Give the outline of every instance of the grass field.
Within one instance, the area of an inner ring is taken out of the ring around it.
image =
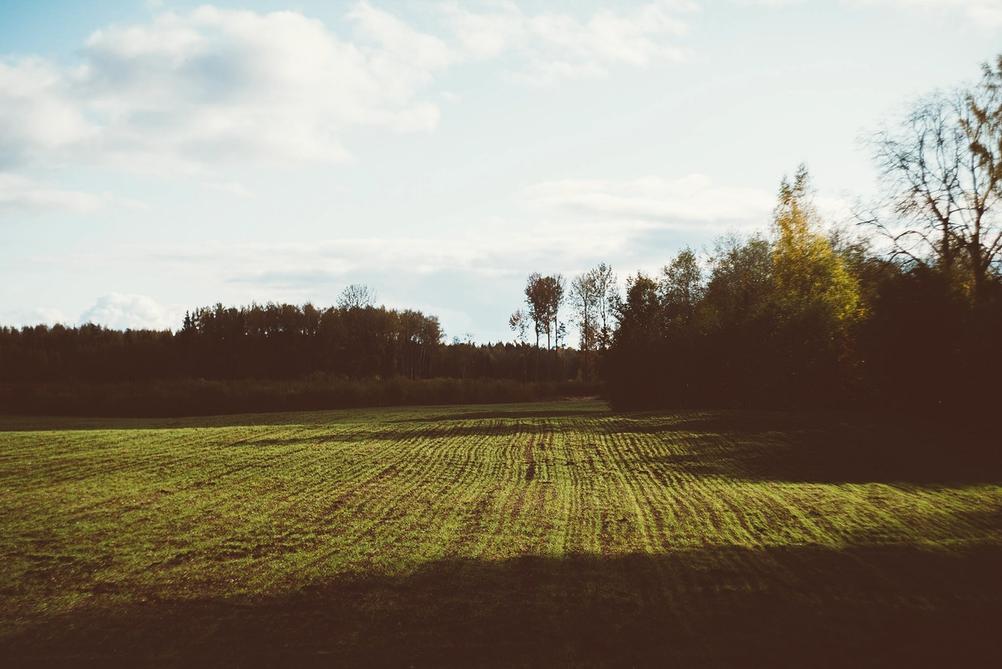
[[[106,664],[330,666],[389,665],[663,664],[954,665],[999,658],[1002,644],[1002,469],[970,435],[825,415],[738,413],[613,414],[598,401],[545,404],[374,410],[167,420],[0,419],[0,665]]]

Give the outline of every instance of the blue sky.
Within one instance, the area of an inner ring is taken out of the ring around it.
[[[774,193],[782,176],[806,161],[815,177],[821,208],[837,221],[854,199],[872,197],[875,178],[862,138],[899,114],[914,96],[976,79],[979,64],[1002,50],[1002,0],[706,0],[601,4],[594,2],[190,2],[3,0],[0,4],[0,323],[93,321],[119,327],[176,327],[185,309],[220,301],[232,304],[278,300],[329,305],[347,283],[368,283],[386,305],[414,307],[439,315],[449,336],[471,334],[481,341],[508,338],[506,316],[520,304],[523,280],[530,271],[576,273],[605,260],[621,275],[662,266],[683,244],[705,249],[722,233],[767,230]]]

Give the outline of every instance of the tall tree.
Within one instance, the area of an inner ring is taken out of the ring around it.
[[[528,318],[533,322],[535,337],[535,345],[538,349],[542,332],[548,328],[548,301],[546,293],[546,286],[540,273],[536,272],[529,275],[524,291],[526,301]]]
[[[664,267],[661,285],[661,297],[668,319],[672,321],[679,320],[683,324],[689,324],[695,312],[696,306],[701,299],[704,291],[702,272],[695,254],[690,248],[684,248],[669,264]]]
[[[812,194],[809,175],[805,165],[800,165],[792,181],[784,179],[780,188],[779,200],[775,213],[774,226],[777,237],[773,251],[773,267],[778,290],[794,309],[821,309],[837,323],[848,322],[860,316],[862,307],[858,283],[848,270],[843,259],[836,253],[829,240],[820,230],[820,221],[811,199]]]
[[[540,335],[545,333],[547,340],[547,349],[554,346],[555,340],[558,344],[562,332],[559,320],[559,310],[564,298],[565,283],[561,274],[544,276],[539,273],[533,273],[528,277],[525,292],[529,318],[533,321],[536,337],[536,344],[538,348]]]
[[[576,277],[571,281],[570,302],[574,313],[574,317],[579,327],[579,346],[582,351],[588,352],[596,349],[598,342],[597,322],[600,297],[594,269]]]
[[[905,263],[934,269],[978,302],[983,296],[987,281],[1002,261],[1002,221],[997,210],[1002,189],[1002,56],[993,66],[984,65],[982,80],[971,89],[934,94],[919,101],[896,130],[880,132],[875,141],[875,155],[891,212],[891,220],[870,220],[892,244],[892,257],[904,259]]]
[[[1002,214],[999,210],[999,201],[1002,196],[1002,55],[998,55],[994,65],[984,64],[982,80],[965,98],[968,113],[960,117],[960,124],[969,143],[970,159],[965,162],[965,189],[968,212],[960,221],[959,241],[966,253],[972,276],[975,298],[979,301],[984,298],[986,285],[993,270],[997,271],[1002,263]]]
[[[544,282],[546,287],[548,324],[547,331],[548,343],[549,347],[551,331],[553,336],[553,348],[558,348],[565,329],[559,321],[559,311],[564,301],[565,291],[565,280],[561,274],[544,277]]]
[[[663,329],[664,322],[658,282],[639,272],[635,277],[628,277],[626,284],[626,296],[616,313],[618,325],[609,354],[609,362],[606,372],[610,393],[610,398],[614,405],[641,408],[661,405],[663,384],[666,380]]]
[[[601,263],[575,279],[571,284],[570,299],[580,330],[582,350],[605,350],[610,345],[615,312],[618,306],[617,279],[611,267],[605,263]]]
[[[599,296],[598,307],[598,342],[600,350],[607,350],[611,343],[615,315],[620,305],[620,298],[618,290],[618,279],[612,267],[605,263],[601,263],[593,270]]]

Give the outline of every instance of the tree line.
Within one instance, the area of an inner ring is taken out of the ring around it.
[[[983,420],[997,403],[1002,367],[1002,207],[1002,55],[971,88],[932,95],[918,102],[901,124],[878,133],[871,144],[881,177],[882,199],[858,217],[859,234],[827,229],[813,204],[812,189],[806,167],[782,182],[769,236],[720,240],[713,251],[701,257],[688,248],[680,252],[655,277],[640,273],[628,278],[625,296],[616,309],[617,328],[603,366],[611,402],[620,407],[681,406],[850,406],[956,412],[972,423]]]
[[[603,391],[620,408],[704,406],[791,407],[890,407],[984,414],[995,401],[1002,365],[998,351],[1002,331],[1002,60],[1000,56],[972,87],[922,98],[901,122],[876,134],[871,144],[880,175],[881,200],[858,212],[856,230],[828,226],[815,206],[810,176],[803,166],[781,183],[769,234],[721,238],[708,253],[683,248],[656,274],[635,273],[622,284],[605,262],[567,281],[560,273],[528,275],[522,305],[508,319],[514,342],[481,344],[456,340],[447,345],[437,317],[376,306],[373,291],[357,284],[346,288],[335,306],[273,304],[227,307],[220,304],[187,312],[179,331],[113,330],[97,326],[0,328],[0,401],[13,411],[111,410],[135,396],[134,413],[154,411],[158,398],[177,411],[305,408],[369,404],[514,400]],[[568,346],[570,326],[577,329],[577,346]],[[91,386],[105,383],[102,400]]]
[[[598,384],[579,381],[580,354],[570,349],[543,350],[524,343],[477,344],[459,341],[446,345],[438,319],[413,310],[396,310],[374,305],[373,292],[363,286],[348,286],[335,307],[320,308],[313,305],[269,304],[230,308],[219,304],[189,311],[177,331],[115,330],[95,325],[0,328],[0,411],[28,413],[121,415],[170,415],[410,404],[526,401],[598,393]]]
[[[141,381],[170,378],[237,379],[291,379],[317,373],[353,379],[387,378],[487,378],[529,382],[570,381],[578,376],[578,352],[571,350],[539,351],[525,344],[505,343],[490,344],[446,343],[438,319],[413,310],[396,310],[370,304],[318,308],[312,305],[273,304],[227,307],[219,304],[187,312],[179,331],[115,330],[95,325],[10,328],[0,328],[0,382],[23,383],[68,381],[91,382]]]

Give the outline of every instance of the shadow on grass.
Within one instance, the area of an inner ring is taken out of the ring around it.
[[[1002,620],[1002,548],[926,551],[908,547],[832,550],[816,547],[777,549],[705,549],[654,556],[541,558],[525,557],[506,561],[452,560],[434,562],[407,577],[356,576],[273,596],[135,602],[146,593],[116,593],[130,600],[116,605],[115,595],[100,594],[72,614],[52,618],[0,641],[0,657],[7,666],[370,666],[681,665],[690,666],[971,666],[997,657],[1002,648],[998,628]]]
[[[611,413],[597,401],[593,407],[560,409],[486,407],[465,412],[436,413],[434,406],[426,409],[429,415],[384,419],[381,411],[298,413],[150,421],[126,419],[115,421],[115,428],[135,428],[249,425],[284,425],[330,429],[291,436],[258,436],[219,445],[235,448],[376,441],[433,440],[473,437],[498,437],[519,441],[563,433],[619,439],[635,436],[646,444],[631,449],[638,465],[659,467],[664,475],[679,472],[694,476],[719,476],[753,480],[832,483],[875,482],[924,485],[1002,483],[1002,448],[996,431],[968,429],[959,421],[932,421],[847,413],[755,411],[706,411]],[[98,419],[49,419],[66,429],[108,428]],[[0,421],[0,429],[26,429],[34,418]],[[671,453],[664,454],[663,444],[671,445]],[[579,418],[596,418],[586,422],[573,420]],[[371,412],[371,422],[361,422]],[[349,415],[353,422],[341,423]]]
[[[205,416],[137,418],[11,415],[0,414],[0,431],[108,430],[211,428],[269,426],[319,426],[338,423],[345,420],[356,421],[370,417],[376,422],[391,424],[417,424],[459,421],[503,419],[535,419],[579,417],[598,417],[610,415],[607,405],[599,400],[587,400],[594,403],[594,408],[574,409],[510,409],[511,404],[499,404],[497,409],[489,407],[462,412],[451,411],[458,405],[398,406],[213,415]],[[393,417],[393,413],[413,413],[424,412],[424,416]],[[552,407],[555,403],[551,401],[540,404]]]
[[[427,422],[500,419],[542,419],[576,417],[591,417],[598,418],[612,414],[603,405],[598,404],[592,409],[554,410],[487,410],[435,415],[420,418],[402,419],[395,422]]]
[[[522,436],[532,438],[561,433],[596,434],[614,438],[635,435],[648,443],[685,444],[684,451],[644,458],[643,453],[662,450],[642,446],[634,450],[646,463],[663,465],[666,474],[682,472],[695,476],[712,476],[771,481],[837,483],[898,483],[915,485],[1002,483],[1002,451],[995,431],[913,419],[906,421],[860,414],[727,411],[629,414],[587,411],[540,412],[538,417],[593,416],[601,419],[584,424],[575,421],[539,422],[533,412],[481,413],[468,416],[485,419],[474,423],[449,423],[450,416],[440,416],[425,423],[413,421],[407,432],[383,429],[340,436],[341,440],[365,439],[483,437]]]
[[[674,421],[639,420],[635,424],[615,423],[609,428],[620,433],[661,434],[668,438],[671,432],[685,438],[688,448],[684,453],[651,457],[648,461],[693,475],[800,482],[843,483],[883,482],[927,485],[1002,483],[1002,449],[995,431],[983,429],[965,429],[962,425],[915,421],[902,422],[857,415],[725,412],[693,415]]]

